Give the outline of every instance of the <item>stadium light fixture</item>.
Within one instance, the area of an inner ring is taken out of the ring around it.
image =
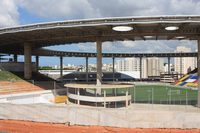
[[[124,32],[133,30],[133,27],[127,26],[114,26],[112,29],[112,30],[117,31]]]
[[[164,28],[166,29],[165,30],[171,31],[178,30],[180,28],[177,26],[168,26]]]
[[[153,36],[144,36],[144,38],[149,39],[153,38]]]
[[[178,39],[184,39],[186,37],[182,36],[178,36],[174,38]]]

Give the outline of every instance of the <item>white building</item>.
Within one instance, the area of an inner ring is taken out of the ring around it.
[[[163,60],[159,58],[155,58],[156,57],[152,58],[142,58],[142,64],[141,68],[142,72],[142,78],[147,78],[149,76],[159,76],[161,71],[163,71]],[[116,69],[116,71],[124,71],[140,73],[140,58],[125,58],[124,60],[120,60],[116,61],[115,67]]]
[[[175,67],[175,71],[179,73],[180,74],[185,74],[188,72],[188,68],[189,69],[193,70],[196,66],[197,68],[196,58],[194,57],[180,57],[178,58],[179,57],[175,58],[175,63],[174,61]],[[178,53],[183,52],[191,52],[191,48],[188,48],[184,46],[178,46],[176,50],[174,51],[176,52],[180,52]]]
[[[168,66],[169,64],[167,62],[164,66],[164,72],[167,73],[168,73]],[[172,64],[170,64],[170,72],[172,72],[173,68],[174,70],[174,65]]]
[[[152,58],[148,58],[147,61],[147,75],[150,76],[160,76],[160,73],[164,71],[164,60],[161,58],[154,57]]]
[[[116,61],[116,70],[119,71],[140,71],[140,65],[139,67],[140,63],[139,65],[140,61],[139,58],[125,58],[124,60],[120,60]]]

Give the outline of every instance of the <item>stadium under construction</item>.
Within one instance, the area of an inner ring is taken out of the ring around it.
[[[0,119],[17,119],[43,122],[66,123],[84,125],[94,125],[124,127],[157,128],[199,128],[200,122],[200,81],[198,75],[200,75],[200,62],[199,58],[200,54],[200,16],[159,16],[155,17],[134,17],[94,19],[88,20],[65,21],[35,24],[0,29],[0,54],[2,61],[4,54],[13,54],[13,62],[0,62],[0,74],[4,75],[8,81],[0,81]],[[198,68],[195,72],[186,74],[174,85],[164,85],[158,82],[154,83],[150,82],[151,87],[146,92],[141,92],[138,86],[146,86],[147,82],[127,82],[120,80],[120,74],[114,71],[115,58],[122,58],[125,57],[133,57],[140,58],[140,80],[142,76],[141,66],[143,58],[160,57],[168,57],[168,64],[170,64],[170,59],[174,57],[197,57]],[[197,41],[198,49],[197,53],[153,53],[149,54],[141,53],[102,53],[102,47],[104,42],[111,41],[122,41],[127,40],[138,41],[142,40],[146,41],[151,40],[182,40],[184,39]],[[60,80],[56,81],[38,72],[39,60],[39,56],[56,56],[60,57]],[[86,65],[86,72],[78,81],[76,76],[63,74],[63,57],[85,57]],[[91,42],[96,43],[96,53],[73,52],[44,49],[44,47],[64,44],[68,45],[71,44],[86,43]],[[113,66],[112,73],[105,75],[102,71],[102,58],[112,58]],[[92,75],[93,79],[91,81],[88,70],[88,58],[96,57],[97,72]],[[196,91],[184,85],[190,82],[195,83]],[[18,62],[17,55],[24,55],[24,62]],[[12,114],[11,110],[15,108],[16,111],[21,113]],[[35,56],[35,62],[32,62],[32,56]],[[64,81],[67,75],[70,80]],[[152,86],[158,87],[158,89],[152,88]],[[135,104],[137,103],[149,103],[147,104]],[[6,73],[3,70],[11,71]],[[183,122],[181,117],[185,117]],[[180,86],[184,88],[176,88]],[[178,107],[177,103],[181,103]],[[147,111],[150,107],[150,112]]]

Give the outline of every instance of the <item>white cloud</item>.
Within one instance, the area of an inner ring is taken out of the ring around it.
[[[42,18],[57,19],[55,18],[70,19],[81,19],[86,18],[99,17],[99,14],[91,7],[90,3],[86,0],[46,0],[36,0],[32,1],[28,0],[19,0],[20,2],[19,6],[22,8],[26,9],[29,12]]]
[[[1,0],[0,3],[0,27],[10,26],[17,25],[19,23],[18,20],[19,15],[16,4],[15,4],[14,0]]]
[[[108,42],[104,42],[103,45],[103,52],[108,53],[120,53],[118,52],[125,53],[150,53],[155,52],[153,53],[170,52],[175,52],[176,47],[179,46],[183,46],[190,47],[194,52],[197,48],[196,41],[189,41],[185,40],[181,41],[167,40],[165,41],[126,41]],[[95,52],[96,50],[96,46],[94,43],[91,43],[87,44],[81,44],[77,45],[78,49],[78,51],[83,52]]]
[[[200,7],[199,9],[200,5],[200,1],[196,0],[180,0],[182,1],[178,0],[171,0],[171,8],[173,12],[173,14],[187,14],[192,15],[196,14],[196,15],[198,14],[199,16],[200,12]]]
[[[2,15],[1,18],[11,18],[9,23],[16,23],[16,21],[11,21],[12,20],[16,20],[17,16],[18,18],[17,6],[30,13],[37,16],[41,19],[50,20],[61,20],[93,18],[106,17],[111,17],[134,16],[141,16],[164,15],[200,15],[200,0],[1,0],[0,5],[2,8],[0,9],[1,15],[3,11],[6,12],[5,15]]]

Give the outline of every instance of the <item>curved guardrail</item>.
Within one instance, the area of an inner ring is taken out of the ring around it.
[[[123,96],[117,96],[103,97],[95,97],[89,96],[79,95],[68,93],[68,98],[70,98],[76,100],[84,101],[93,102],[115,102],[122,101],[131,100],[131,95],[125,96],[127,95]]]
[[[95,103],[97,107],[107,107],[107,105],[110,105],[115,107],[115,108],[117,107],[117,103],[118,103],[122,104],[119,106],[128,107],[131,103],[131,101],[132,97],[130,93],[130,89],[132,89],[134,85],[132,84],[126,84],[120,83],[122,84],[103,84],[102,86],[98,86],[91,84],[68,84],[64,85],[68,88],[68,92],[67,94],[69,103],[74,103],[80,105],[84,105],[83,102],[87,105],[91,106]],[[99,94],[97,93],[97,89],[98,89],[101,88],[101,93]]]

